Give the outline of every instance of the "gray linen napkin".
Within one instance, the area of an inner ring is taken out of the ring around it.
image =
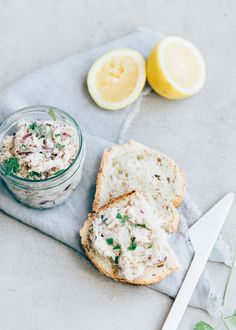
[[[89,98],[85,85],[85,80],[89,67],[98,56],[104,52],[113,48],[128,47],[138,50],[146,56],[150,50],[161,37],[161,33],[156,33],[146,29],[139,30],[121,38],[78,55],[73,56],[62,61],[43,68],[19,80],[0,93],[0,121],[4,120],[9,113],[20,108],[31,105],[42,104],[56,106],[70,113],[79,123],[85,133],[86,155],[82,180],[79,186],[66,203],[53,209],[41,211],[29,208],[19,203],[10,195],[2,181],[0,181],[0,207],[3,211],[26,224],[34,227],[84,254],[79,242],[79,230],[91,208],[95,187],[95,181],[103,149],[114,143],[124,141],[126,132],[134,117],[140,109],[142,98],[148,90],[147,89],[134,105],[120,112],[110,112],[99,109]],[[187,195],[180,209],[181,221],[178,232],[170,237],[172,243],[182,266],[181,271],[170,276],[159,284],[151,287],[172,297],[176,295],[193,256],[193,251],[188,236],[188,227],[198,219],[201,213]],[[214,292],[213,286],[205,272],[199,282],[191,301],[192,306],[203,308],[214,315],[220,302]],[[222,237],[217,243],[212,256],[212,260],[230,265],[232,261],[232,252]]]

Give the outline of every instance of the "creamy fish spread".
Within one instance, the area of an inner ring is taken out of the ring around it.
[[[110,257],[118,267],[118,271],[120,275],[129,280],[141,277],[146,273],[150,273],[151,270],[155,275],[155,270],[160,267],[163,267],[166,261],[169,247],[166,246],[164,237],[166,234],[162,231],[157,224],[157,220],[150,208],[147,202],[143,199],[141,203],[137,206],[122,207],[118,209],[116,207],[107,209],[102,212],[101,216],[96,218],[93,222],[90,232],[90,238],[93,248],[101,255],[105,257]]]
[[[35,121],[22,121],[19,123],[17,131],[13,134],[5,137],[0,148],[0,163],[2,163],[6,169],[6,174],[14,174],[20,177],[36,180],[46,179],[50,177],[61,173],[74,161],[79,147],[76,136],[75,128],[59,121],[45,121],[37,120]]]

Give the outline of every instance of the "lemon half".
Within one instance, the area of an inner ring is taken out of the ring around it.
[[[87,79],[87,84],[89,92],[94,101],[102,108],[110,110],[118,110],[123,108],[134,102],[140,94],[144,86],[146,78],[146,67],[144,58],[139,52],[129,49],[115,49],[105,54],[97,60],[92,66],[89,71]]]
[[[151,52],[147,61],[147,79],[152,88],[159,94],[169,99],[179,99],[188,97],[200,91],[205,81],[205,66],[203,58],[198,49],[190,42],[180,37],[171,36],[163,39]]]

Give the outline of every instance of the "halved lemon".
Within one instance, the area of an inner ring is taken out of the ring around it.
[[[144,58],[139,52],[129,49],[115,49],[105,54],[97,60],[92,66],[89,71],[87,79],[87,84],[89,92],[94,101],[102,108],[110,110],[118,110],[124,108],[135,101],[140,94],[144,86],[146,78],[146,67]]]
[[[185,98],[199,92],[204,84],[205,78],[205,66],[203,58],[198,49],[190,42],[180,37],[170,36],[160,41],[150,54],[147,61],[147,79],[152,88],[159,94],[169,99],[178,99]]]

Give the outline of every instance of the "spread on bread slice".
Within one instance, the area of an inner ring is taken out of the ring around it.
[[[161,220],[157,216],[152,207],[142,193],[138,191],[132,191],[116,198],[101,208],[96,212],[89,215],[80,232],[82,245],[85,250],[87,255],[100,272],[114,279],[133,284],[142,285],[146,285],[158,282],[177,269],[178,269],[178,262],[168,242],[166,233],[160,226]]]
[[[167,156],[157,151],[147,147],[134,141],[129,141],[128,143],[111,147],[105,151],[102,160],[97,179],[96,192],[93,207],[94,211],[98,210],[101,206],[107,203],[114,198],[133,190],[139,190],[143,192],[147,195],[151,195],[155,203],[155,208],[158,215],[162,217],[163,221],[163,228],[170,233],[176,231],[179,220],[179,216],[175,208],[181,204],[185,191],[185,181],[183,172],[175,162]]]

